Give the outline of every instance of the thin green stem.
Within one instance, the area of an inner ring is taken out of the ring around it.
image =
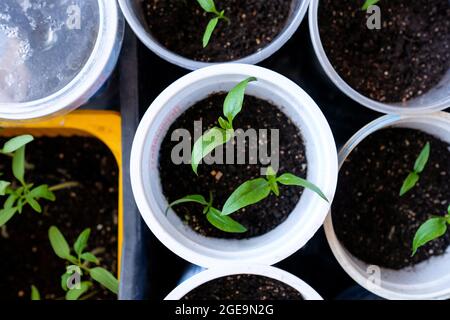
[[[67,189],[80,186],[80,183],[73,181],[69,181],[71,182],[66,182],[49,187],[49,191],[57,191],[65,189]]]

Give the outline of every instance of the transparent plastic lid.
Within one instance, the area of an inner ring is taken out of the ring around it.
[[[63,88],[75,78],[88,60],[95,45],[99,30],[100,20],[98,0],[0,0],[0,103],[18,103],[32,101],[47,97]]]

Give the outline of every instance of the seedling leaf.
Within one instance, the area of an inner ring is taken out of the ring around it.
[[[219,17],[214,17],[216,18],[211,19],[208,24],[205,30],[202,41],[203,47],[204,48],[206,48],[208,45],[212,35],[219,21]]]
[[[169,204],[168,208],[166,210],[166,215],[170,208],[176,205],[184,203],[192,202],[200,204],[206,206],[208,205],[208,203],[205,198],[201,195],[188,195]]]
[[[15,152],[13,156],[12,165],[12,169],[14,177],[20,182],[24,185],[25,184],[24,180],[25,168],[25,146],[23,146],[18,149]]]
[[[416,233],[413,240],[413,251],[412,256],[416,254],[418,248],[424,245],[428,242],[438,238],[444,235],[447,230],[447,223],[445,217],[436,217],[428,220],[423,224],[419,228]]]
[[[217,13],[217,12],[214,1],[212,0],[197,0],[197,1],[202,8],[207,12],[212,13]]]
[[[5,196],[6,194],[7,189],[10,184],[10,182],[6,181],[0,180],[0,196]]]
[[[96,267],[92,269],[91,268],[90,273],[91,277],[112,292],[116,294],[118,293],[118,288],[119,284],[118,281],[110,272],[103,268],[99,267]]]
[[[86,252],[81,254],[80,258],[83,260],[94,263],[98,265],[99,263],[99,261],[97,257],[93,254],[89,252]]]
[[[0,227],[6,224],[14,215],[14,214],[18,211],[16,207],[12,207],[14,208],[7,208],[0,210]]]
[[[62,234],[57,227],[53,226],[51,226],[48,233],[49,239],[52,247],[56,255],[62,259],[69,260],[70,258],[70,248],[67,242]]]
[[[250,77],[245,80],[241,82],[230,91],[227,95],[224,102],[223,109],[224,114],[227,118],[229,123],[232,124],[233,121],[237,114],[241,111],[244,99],[246,89],[249,83],[258,80],[254,77]]]
[[[49,190],[49,189],[48,185],[41,185],[31,190],[30,193],[31,196],[36,199],[43,199],[51,201],[55,201],[57,199],[56,198],[53,192]]]
[[[430,153],[430,144],[428,141],[421,151],[417,159],[416,160],[414,167],[414,171],[419,174],[423,171],[429,159]]]
[[[321,189],[314,184],[306,180],[289,173],[284,173],[286,174],[283,174],[279,177],[277,179],[278,182],[284,185],[291,185],[300,186],[309,189],[317,194],[323,199],[328,202],[330,202],[329,201],[325,195],[321,190]]]
[[[91,230],[92,229],[88,228],[84,230],[83,230],[75,242],[73,247],[77,255],[80,257],[87,245]]]
[[[4,144],[3,149],[0,151],[3,153],[12,153],[16,151],[30,142],[34,140],[33,136],[29,135],[23,135],[12,138]]]
[[[370,6],[374,5],[380,1],[381,0],[366,0],[366,1],[363,6],[362,9],[362,10],[367,11],[367,10]]]
[[[247,181],[240,185],[230,196],[227,200],[223,207],[222,211],[222,215],[228,215],[233,213],[245,207],[256,203],[266,198],[270,193],[271,189],[267,180],[263,178],[258,178],[256,179]]]
[[[87,292],[92,285],[93,284],[89,281],[84,281],[79,284],[79,288],[77,288],[69,289],[66,294],[66,300],[78,300],[83,294]]]
[[[40,294],[39,291],[36,286],[32,285],[31,288],[31,300],[35,301],[37,300],[41,300]]]
[[[220,211],[214,208],[210,208],[210,209],[207,214],[207,220],[214,226],[218,229],[225,232],[234,233],[243,233],[247,231],[247,229],[239,223],[233,219],[228,216],[221,215]]]
[[[401,196],[405,195],[408,192],[416,185],[419,180],[419,175],[415,172],[410,172],[406,179],[404,181],[399,194]]]

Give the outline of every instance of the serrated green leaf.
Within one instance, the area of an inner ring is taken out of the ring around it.
[[[314,192],[319,195],[322,199],[328,202],[330,202],[329,201],[325,195],[321,190],[321,189],[314,184],[306,180],[289,173],[284,173],[286,174],[283,174],[279,177],[277,179],[278,182],[284,185],[294,186],[298,186],[306,188]]]
[[[94,263],[98,265],[99,263],[99,261],[97,257],[93,254],[89,252],[84,252],[86,253],[81,254],[80,258],[83,260]]]
[[[228,216],[222,215],[220,211],[216,209],[211,207],[207,214],[207,219],[213,226],[222,231],[230,233],[243,233],[247,231],[247,229],[239,223],[233,219]]]
[[[75,242],[73,247],[77,255],[80,256],[83,252],[87,245],[91,231],[91,230],[92,229],[88,228],[84,230],[80,233],[80,234]]]
[[[49,190],[49,189],[48,185],[41,185],[31,190],[30,193],[31,196],[36,199],[43,199],[51,201],[55,201],[57,199],[56,198],[53,192]]]
[[[206,48],[208,45],[212,35],[219,21],[219,17],[214,17],[216,18],[211,19],[208,24],[205,30],[202,41],[203,48]]]
[[[412,252],[413,250],[412,256],[416,253],[418,248],[424,245],[430,241],[434,240],[442,236],[446,233],[447,229],[447,223],[445,217],[436,217],[428,220],[420,226],[415,235],[413,241]]]
[[[16,207],[12,207],[14,208],[5,208],[1,210],[0,211],[0,227],[6,224],[15,214],[18,211]]]
[[[96,267],[92,269],[91,268],[90,273],[91,277],[96,281],[105,287],[112,292],[116,294],[118,293],[119,282],[118,281],[109,271],[103,268],[99,267]]]
[[[12,168],[13,174],[16,179],[23,184],[25,184],[24,180],[25,166],[25,146],[22,146],[14,152],[13,157],[12,164]]]
[[[3,149],[0,151],[3,153],[12,153],[34,140],[33,136],[29,135],[23,135],[12,138],[4,144]]]
[[[49,229],[48,234],[51,245],[56,255],[62,259],[69,260],[71,255],[70,254],[70,248],[66,240],[62,234],[57,227],[53,226],[52,225]]]
[[[271,189],[267,180],[263,178],[259,178],[247,181],[240,185],[230,196],[225,203],[222,210],[222,215],[228,215],[233,213],[245,207],[256,203],[266,198],[270,193]]]
[[[415,162],[414,169],[414,171],[417,173],[422,173],[429,159],[430,153],[430,144],[428,141],[421,151],[418,157]]]
[[[233,135],[232,130],[224,130],[220,128],[214,127],[209,130],[196,141],[193,146],[191,164],[193,170],[197,175],[198,166],[202,159],[210,153],[217,147],[226,143],[231,139]]]
[[[66,300],[77,300],[92,287],[93,284],[89,281],[84,281],[80,283],[79,288],[69,289],[66,293]]]
[[[241,111],[244,99],[246,89],[249,83],[258,80],[254,77],[249,77],[234,87],[227,95],[224,102],[223,108],[223,112],[231,126],[233,121],[237,114]]]
[[[40,300],[41,300],[40,294],[39,291],[36,286],[32,285],[31,288],[31,300],[35,301]]]
[[[381,0],[366,0],[362,8],[362,10],[366,11],[370,6],[374,5],[380,1]]]
[[[419,175],[415,172],[411,172],[404,181],[400,191],[399,194],[401,196],[405,195],[408,192],[416,185],[419,180]]]
[[[204,11],[211,13],[215,13],[217,12],[214,1],[212,0],[197,0],[197,1]]]
[[[0,196],[5,196],[6,194],[7,189],[10,184],[10,182],[2,180],[0,180]]]

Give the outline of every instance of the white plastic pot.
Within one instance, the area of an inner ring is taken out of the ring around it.
[[[119,57],[124,31],[125,22],[115,1],[107,0],[78,0],[67,3],[67,14],[65,8],[66,4],[62,3],[57,5],[37,2],[30,3],[24,1],[20,4],[24,10],[15,14],[28,14],[33,11],[36,16],[38,11],[35,7],[43,7],[47,10],[58,8],[63,11],[54,12],[55,16],[50,15],[44,11],[38,14],[45,15],[48,19],[39,20],[38,29],[32,33],[35,38],[38,34],[47,41],[43,44],[38,41],[38,51],[27,47],[34,56],[32,61],[27,61],[28,65],[18,61],[22,53],[16,48],[15,39],[5,38],[0,33],[0,61],[5,58],[3,65],[13,65],[11,69],[17,73],[17,78],[21,80],[19,85],[9,85],[8,90],[14,93],[18,93],[26,98],[19,101],[9,99],[9,95],[5,94],[0,85],[0,120],[35,120],[68,112],[80,106],[89,100],[103,85],[113,71]],[[59,87],[59,83],[50,86],[50,91],[44,90],[35,98],[27,98],[25,93],[32,77],[36,82],[64,78],[64,72],[72,67],[76,69],[79,63],[79,69],[72,78],[54,93],[53,89]],[[69,34],[78,34],[85,31],[87,40],[92,35],[85,30],[88,23],[99,25],[91,28],[99,31],[92,38],[92,49],[81,48],[79,53],[75,44],[73,48],[68,48],[60,41],[67,41]],[[25,41],[20,42],[20,31],[32,28],[33,14],[20,22],[25,25],[16,27],[19,32],[15,33],[18,43],[24,46]],[[63,68],[46,74],[46,66],[53,65]],[[87,61],[82,62],[79,55],[84,49],[87,53]],[[48,42],[49,50],[41,47]],[[80,25],[76,26],[75,19],[80,19]],[[95,5],[98,9],[98,12],[92,11]],[[0,24],[0,29],[8,27]],[[57,27],[47,22],[52,21]],[[45,25],[49,30],[40,26]],[[55,61],[55,56],[60,60]]]
[[[304,300],[323,300],[319,294],[305,282],[293,275],[287,272],[277,268],[269,266],[255,265],[237,265],[229,267],[223,267],[215,268],[203,271],[180,284],[164,299],[167,300],[179,300],[196,288],[208,282],[216,279],[233,275],[245,274],[258,275],[277,280],[297,290],[302,296]]]
[[[377,295],[389,299],[450,299],[450,249],[442,256],[433,257],[428,260],[414,266],[405,268],[398,271],[370,265],[352,255],[340,242],[336,236],[333,226],[331,211],[324,224],[327,239],[335,257],[346,272],[363,287]],[[346,144],[339,153],[340,167],[356,146],[368,136],[376,131],[389,127],[400,127],[417,129],[432,135],[450,144],[450,114],[442,112],[426,115],[388,115],[377,119],[358,131]]]
[[[229,240],[203,237],[187,226],[171,209],[166,217],[164,213],[168,205],[162,191],[158,167],[160,145],[170,126],[185,110],[214,92],[228,91],[239,82],[252,75],[259,80],[250,84],[246,93],[272,102],[281,108],[300,129],[305,141],[308,169],[308,179],[321,188],[330,201],[333,199],[337,181],[337,154],[333,136],[327,121],[314,101],[297,85],[283,76],[261,67],[238,64],[223,64],[200,69],[185,76],[172,84],[159,95],[146,112],[138,128],[133,144],[131,158],[131,181],[135,199],[144,220],[160,241],[176,254],[196,265],[207,267],[225,264],[273,264],[287,257],[305,245],[323,223],[331,205],[309,190],[305,190],[299,202],[286,221],[273,230],[264,235],[246,240]]]
[[[428,113],[443,110],[450,105],[450,68],[447,72],[443,79],[429,91],[419,97],[409,100],[405,103],[383,103],[372,99],[363,95],[354,89],[342,79],[340,75],[335,70],[327,56],[321,41],[319,30],[318,12],[319,8],[319,0],[311,0],[309,8],[309,28],[313,46],[317,57],[324,71],[335,85],[345,94],[360,104],[377,111],[390,114],[409,114]]]
[[[209,66],[216,63],[201,62],[186,58],[171,51],[161,44],[153,37],[148,29],[145,14],[142,9],[142,0],[119,0],[119,3],[126,20],[137,36],[149,49],[162,58],[174,64],[187,69],[193,70]],[[269,57],[281,48],[292,36],[298,28],[306,13],[309,4],[309,0],[294,0],[292,10],[285,27],[277,37],[268,45],[259,51],[246,57],[230,62],[251,64],[255,64]]]

